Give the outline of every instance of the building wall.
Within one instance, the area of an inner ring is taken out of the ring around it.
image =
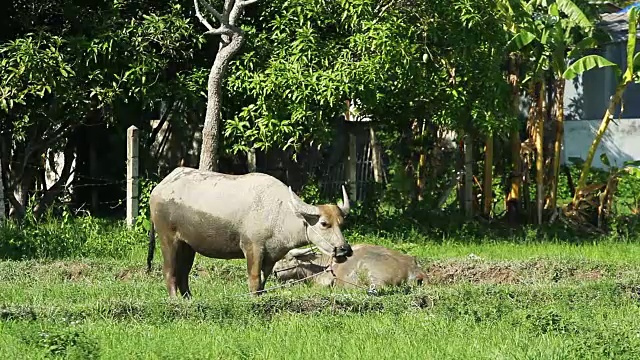
[[[617,83],[616,76],[612,67],[592,69],[577,77],[572,80],[566,82],[564,99],[565,107],[565,117],[566,121],[602,119],[609,104],[610,97],[614,94]],[[623,118],[640,118],[640,84],[632,83],[627,87],[623,96],[623,112],[620,113],[621,107],[617,106],[615,116]],[[617,64],[622,69],[626,69],[626,42],[614,42],[606,45],[603,50],[593,52]],[[640,51],[640,43],[636,47],[636,51]]]
[[[617,85],[616,77],[612,68],[593,69],[574,79],[566,82],[565,97],[565,119],[564,144],[562,159],[563,163],[570,163],[569,158],[574,157],[586,158],[587,153]],[[597,151],[593,163],[594,167],[603,168],[600,158],[601,153],[606,153],[612,165],[617,164],[621,166],[624,161],[640,159],[640,85],[634,83],[627,87],[623,96],[623,106],[617,106],[615,114],[615,121],[617,125],[611,122]],[[604,49],[596,53],[619,65],[622,70],[626,67],[626,42],[614,42],[605,45]],[[640,50],[640,43],[635,50]]]
[[[611,122],[599,146],[593,161],[593,167],[604,168],[600,160],[600,154],[606,153],[611,165],[615,165],[622,166],[624,161],[633,160],[640,160],[640,118],[633,119],[622,119],[615,124]],[[565,125],[563,162],[570,164],[569,157],[575,157],[586,158],[587,152],[595,136],[596,132],[602,120],[582,120],[580,121],[568,121]]]

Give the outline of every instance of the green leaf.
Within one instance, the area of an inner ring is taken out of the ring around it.
[[[565,14],[570,18],[573,23],[586,30],[590,30],[593,29],[594,25],[579,7],[573,1],[569,0],[556,0],[559,10]]]
[[[595,38],[591,37],[587,37],[578,42],[575,46],[568,54],[568,58],[573,58],[577,56],[578,54],[587,49],[595,48],[598,44],[598,42]]]
[[[625,167],[629,166],[636,167],[640,167],[640,160],[627,160],[629,161],[624,161],[623,166]]]
[[[548,13],[553,16],[559,17],[558,5],[557,3],[553,3],[549,8]]]
[[[615,72],[619,77],[620,71],[618,65],[599,55],[588,55],[578,60],[568,67],[563,74],[563,77],[568,80],[570,80],[583,73],[594,68],[613,67]]]
[[[600,156],[600,161],[605,165],[608,167],[611,167],[610,162],[606,153],[602,153]]]
[[[525,47],[529,44],[536,39],[536,36],[530,32],[526,31],[527,30],[523,30],[516,35],[507,43],[506,47],[508,52],[520,50]]]
[[[627,52],[627,68],[624,76],[625,78],[625,82],[631,80],[633,75],[634,63],[634,58],[636,43],[637,28],[638,12],[638,8],[632,7],[629,12],[628,19],[628,29]]]

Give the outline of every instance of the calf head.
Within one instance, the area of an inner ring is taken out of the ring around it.
[[[309,205],[296,196],[289,186],[291,198],[290,204],[296,216],[302,218],[305,223],[305,229],[306,235],[309,241],[318,247],[320,251],[327,255],[335,257],[350,257],[353,253],[352,249],[344,237],[341,231],[341,227],[344,222],[344,218],[348,215],[350,208],[349,198],[343,185],[342,187],[343,199],[342,204],[338,205],[331,204],[317,205]]]
[[[327,264],[323,263],[329,263],[329,257],[325,255],[317,253],[311,249],[292,249],[280,260],[276,263],[273,269],[273,274],[279,281],[298,280],[316,274],[325,270]]]

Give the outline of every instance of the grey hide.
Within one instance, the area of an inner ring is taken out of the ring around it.
[[[176,297],[176,287],[185,298],[191,296],[188,284],[188,276],[196,253],[212,258],[227,259],[247,259],[248,288],[252,293],[261,292],[274,264],[291,249],[313,243],[329,257],[335,256],[348,257],[353,252],[340,231],[345,217],[349,211],[349,199],[343,186],[343,205],[310,205],[305,203],[279,180],[266,174],[256,173],[241,175],[230,175],[184,167],[177,167],[152,190],[149,200],[152,226],[150,234],[148,265],[150,269],[155,243],[155,230],[160,238],[163,261],[163,272],[170,297]]]
[[[349,288],[354,287],[353,283],[363,286],[368,286],[372,284],[379,287],[400,285],[404,283],[416,283],[421,284],[426,275],[417,262],[415,257],[381,246],[368,244],[357,244],[352,246],[353,255],[342,262],[334,262],[332,266],[335,277],[328,271],[307,280],[323,286],[333,286]],[[278,280],[283,282],[302,279],[309,276],[323,272],[332,261],[331,257],[315,252],[310,249],[293,249],[285,255],[283,259],[277,262],[273,269],[274,275]]]

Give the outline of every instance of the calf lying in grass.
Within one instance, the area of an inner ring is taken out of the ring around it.
[[[388,286],[395,286],[403,284],[422,284],[425,274],[416,261],[415,257],[377,245],[365,244],[352,245],[353,255],[348,258],[339,258],[332,266],[333,273],[325,271],[331,263],[331,257],[314,251],[310,249],[294,249],[289,251],[284,258],[277,262],[273,270],[274,277],[280,281],[299,280],[313,275],[320,274],[307,280],[323,286],[336,286],[348,288],[359,286],[368,286],[373,285],[377,288]]]

